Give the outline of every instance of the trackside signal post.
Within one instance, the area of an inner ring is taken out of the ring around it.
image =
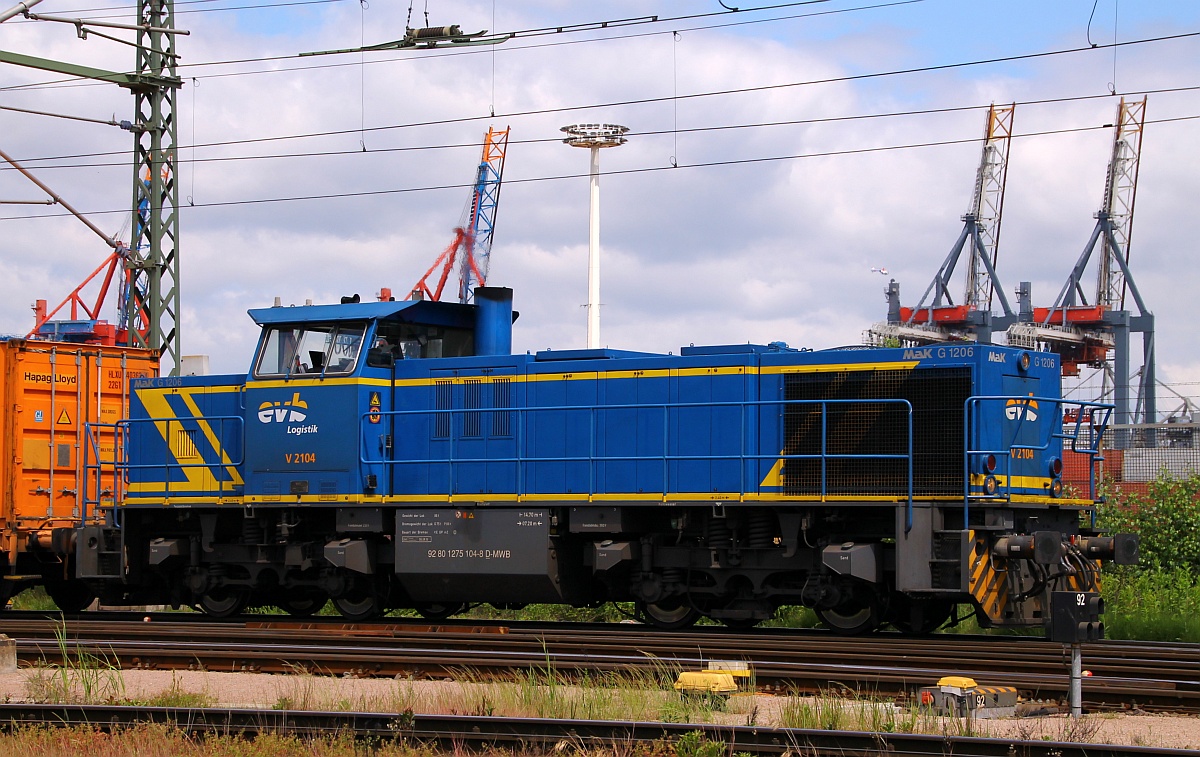
[[[1071,657],[1069,698],[1072,718],[1076,718],[1082,715],[1081,697],[1082,677],[1081,644],[1104,639],[1104,626],[1100,618],[1104,610],[1103,600],[1097,592],[1056,591],[1051,593],[1051,612],[1047,627],[1047,634],[1050,640],[1060,642],[1069,647]]]

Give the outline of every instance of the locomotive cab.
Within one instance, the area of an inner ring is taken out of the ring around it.
[[[481,288],[477,297],[490,305],[475,306],[427,301],[360,303],[255,309],[249,315],[263,328],[246,386],[246,467],[249,473],[245,493],[248,502],[344,502],[348,496],[387,494],[388,471],[378,462],[366,462],[391,448],[404,420],[394,417],[395,382],[410,373],[404,362],[477,356],[479,348],[498,349],[493,333],[511,333],[511,290]]]

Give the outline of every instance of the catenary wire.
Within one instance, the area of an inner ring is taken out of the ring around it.
[[[644,32],[587,39],[502,47],[503,51],[517,51],[549,47],[619,40],[684,32],[690,32],[846,13],[920,3],[926,0],[892,0],[871,5],[717,24],[697,26],[667,31]],[[461,55],[479,54],[488,51],[477,47],[466,49],[453,49],[441,48],[420,52],[418,56],[408,55],[364,62],[327,63],[224,73],[208,74],[198,78],[210,79],[262,74],[350,67],[365,65],[373,65]],[[103,84],[70,77],[63,79],[0,87],[0,91],[33,90],[58,88],[104,86]],[[282,55],[181,64],[178,69],[298,59],[298,54]],[[659,23],[672,19],[663,19],[654,23]]]
[[[978,104],[921,109],[750,123],[636,131],[629,132],[629,136],[660,136],[666,134],[702,133],[784,126],[810,125],[967,112],[987,109],[989,105]],[[238,161],[325,157],[362,154],[362,149],[338,150],[251,155],[221,156],[180,160],[179,164],[233,162]],[[417,152],[470,148],[478,149],[481,143],[477,141],[443,144],[372,148],[370,153]],[[1121,96],[1104,93],[1015,101],[1013,105],[1024,107],[1108,99]],[[127,149],[110,151],[21,159],[24,164],[123,155],[127,154]],[[38,170],[129,166],[128,160],[110,162],[66,163],[40,166]],[[1200,85],[1194,85],[1138,91],[1138,96],[1200,91]],[[562,140],[558,137],[530,139],[510,139],[509,145],[526,145],[556,143]],[[236,145],[240,142],[220,142],[178,145],[177,150],[189,150]],[[9,167],[0,167],[0,171],[13,170]]]
[[[183,5],[207,4],[223,0],[184,0],[175,4],[174,15],[266,9],[347,2],[349,0],[287,0],[249,5],[217,7],[212,8],[178,9]],[[115,6],[104,8],[57,10],[56,15],[66,14],[85,22],[118,18],[125,18],[136,11],[136,7],[131,5],[126,7]],[[14,19],[12,23],[21,24],[36,23],[34,19]],[[85,16],[81,14],[106,13],[110,11],[124,11],[105,15]]]
[[[605,108],[611,108],[759,92],[824,84],[840,83],[955,69],[973,66],[1032,59],[1103,49],[1113,45],[1125,46],[1200,37],[1200,31],[1114,43],[1095,47],[1073,48],[951,63],[878,72],[871,72],[826,78],[688,94],[636,99],[594,104],[563,106],[490,115],[469,116],[369,127],[365,131],[370,132],[474,122],[483,120],[512,118]],[[288,135],[281,135],[206,143],[195,147],[209,147],[334,136],[358,133],[361,129],[343,129]]]
[[[901,144],[762,157],[705,161],[696,163],[623,169],[602,172],[604,176],[637,175],[680,170],[761,164],[814,158],[837,157],[971,144],[978,144],[984,140],[980,137]],[[461,189],[475,187],[474,182],[437,185],[269,198],[257,198],[197,203],[187,208],[213,208],[320,200],[327,200]],[[1103,130],[1112,126],[1101,125],[1048,130],[1013,135],[1012,139],[1019,139]],[[572,173],[561,175],[505,179],[506,185],[535,183],[584,178],[587,173]],[[62,212],[20,216],[0,217],[0,221],[24,220],[63,217]],[[1200,114],[1163,119],[1147,120],[1147,124],[1156,124],[1200,120]],[[88,215],[128,213],[128,209],[89,211]]]

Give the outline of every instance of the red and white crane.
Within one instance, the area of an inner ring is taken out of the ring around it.
[[[461,224],[454,229],[454,237],[422,277],[411,289],[408,299],[420,298],[441,301],[452,272],[457,269],[458,281],[457,292],[458,302],[469,303],[475,286],[485,286],[490,266],[490,255],[495,227],[506,152],[510,129],[500,130],[489,128],[483,143],[482,156],[478,167],[470,201]],[[436,282],[430,283],[436,274]]]

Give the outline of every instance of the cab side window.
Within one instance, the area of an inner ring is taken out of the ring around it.
[[[345,375],[353,371],[360,355],[366,325],[361,323],[345,324],[306,324],[299,326],[277,326],[268,328],[262,341],[262,348],[253,373],[256,377]]]

